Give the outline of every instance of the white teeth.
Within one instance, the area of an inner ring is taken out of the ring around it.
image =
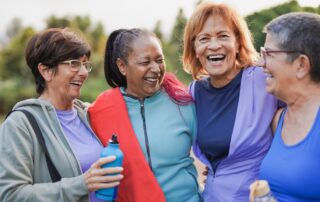
[[[159,79],[155,78],[146,78],[146,80],[151,82],[155,82]]]
[[[209,60],[212,62],[217,62],[222,61],[225,57],[226,56],[222,54],[219,54],[215,55],[208,55],[207,58]]]
[[[82,82],[74,81],[75,82],[71,82],[71,84],[77,85],[81,86],[82,84]]]
[[[220,54],[218,55],[209,55],[208,58],[211,59],[220,59],[224,58],[224,55]]]

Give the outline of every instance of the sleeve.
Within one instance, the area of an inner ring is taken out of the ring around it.
[[[60,181],[55,183],[50,182],[48,183],[34,183],[33,181],[35,172],[34,167],[33,147],[34,141],[38,141],[31,134],[33,130],[26,117],[21,113],[16,113],[11,115],[0,127],[0,152],[1,156],[0,161],[0,201],[8,201],[12,202],[19,201],[53,201],[76,201],[88,194],[88,190],[85,184],[83,175],[70,178],[64,178]]]
[[[195,80],[191,82],[188,87],[189,92],[193,99],[195,99],[195,87],[196,81]]]
[[[196,139],[197,133],[197,119],[195,106],[193,103],[192,108],[191,124],[192,138],[192,144],[194,144]]]

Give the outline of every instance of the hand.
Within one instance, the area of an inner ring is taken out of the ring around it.
[[[115,160],[115,156],[110,156],[108,157],[101,158],[91,165],[91,166],[84,174],[85,182],[87,186],[89,191],[91,192],[95,191],[99,189],[108,188],[114,187],[120,184],[120,180],[124,177],[120,174],[123,170],[123,168],[121,167],[117,167],[101,168],[101,166],[107,163],[109,163]]]
[[[205,177],[203,181],[203,183],[206,183],[206,178],[208,174],[208,169],[210,169],[206,166],[204,171],[202,173],[203,177],[204,175]]]

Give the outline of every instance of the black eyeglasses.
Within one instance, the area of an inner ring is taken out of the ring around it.
[[[60,64],[68,64],[70,68],[71,71],[76,72],[80,71],[81,67],[84,66],[87,72],[91,72],[92,68],[93,67],[91,62],[83,62],[79,60],[68,60],[66,61],[60,62]]]

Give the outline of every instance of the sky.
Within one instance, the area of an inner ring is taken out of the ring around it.
[[[109,33],[116,29],[137,27],[149,29],[153,29],[157,21],[161,19],[162,25],[162,31],[167,36],[171,31],[179,8],[183,8],[186,17],[189,17],[192,13],[198,0],[0,0],[1,5],[0,10],[0,37],[5,37],[6,29],[14,17],[22,19],[22,26],[33,26],[38,30],[45,29],[45,19],[51,15],[55,15],[61,17],[68,15],[72,16],[79,15],[88,15],[93,23],[102,22],[107,33]],[[244,16],[259,10],[267,8],[287,1],[285,0],[211,0],[215,2],[224,2],[232,5]],[[297,0],[301,6],[311,6],[315,7],[320,4],[320,0]]]

